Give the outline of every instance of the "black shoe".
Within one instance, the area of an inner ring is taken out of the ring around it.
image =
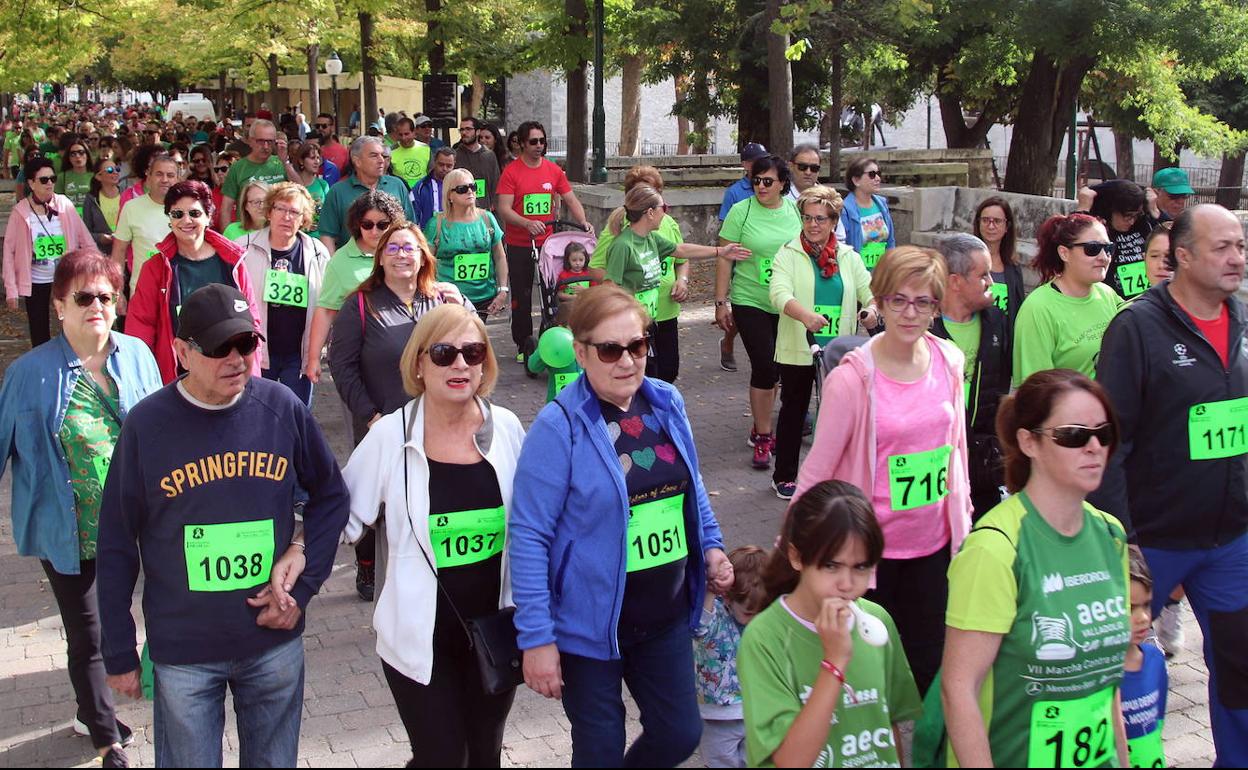
[[[134,735],[133,730],[119,719],[116,722],[120,738],[119,742],[122,747],[127,747],[133,744],[134,740]]]
[[[375,581],[375,568],[373,562],[365,562],[359,561],[357,565],[356,590],[361,600],[368,602],[374,601]]]
[[[125,751],[121,748],[113,747],[102,757],[101,764],[103,768],[126,768],[130,767],[129,759]]]

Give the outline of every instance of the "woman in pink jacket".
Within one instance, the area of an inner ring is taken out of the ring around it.
[[[943,647],[948,565],[971,525],[963,387],[964,356],[956,346],[927,333],[945,291],[948,270],[934,250],[905,245],[885,253],[872,275],[871,290],[885,321],[885,331],[849,354],[827,377],[811,451],[799,472],[794,500],[820,481],[834,479],[855,484],[870,497],[885,535],[884,558],[876,569],[875,586],[866,596],[885,607],[893,617],[920,691],[927,691],[940,665]]]

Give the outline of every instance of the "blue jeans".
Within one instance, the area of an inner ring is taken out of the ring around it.
[[[1142,549],[1153,576],[1153,615],[1158,615],[1174,588],[1182,584],[1204,636],[1204,658],[1209,671],[1208,689],[1210,717],[1217,758],[1214,767],[1248,767],[1248,650],[1244,643],[1248,633],[1248,533],[1218,548],[1182,551],[1151,548]]]
[[[241,767],[292,767],[296,766],[304,687],[304,652],[302,638],[293,639],[250,658],[211,663],[183,665],[154,664],[154,737],[157,767],[221,767],[225,717],[224,703],[227,684],[233,694],[239,739],[239,762]]]
[[[310,408],[313,387],[311,381],[302,375],[302,355],[298,353],[283,355],[270,355],[270,368],[262,370],[262,376],[267,379],[280,382],[290,388],[303,403]]]
[[[697,748],[702,734],[702,721],[696,700],[691,633],[687,623],[683,621],[631,641],[620,640],[621,659],[606,661],[562,653],[563,705],[571,726],[573,745],[572,767],[674,767],[689,758]],[[625,683],[639,708],[643,732],[625,753],[625,711],[620,684]]]

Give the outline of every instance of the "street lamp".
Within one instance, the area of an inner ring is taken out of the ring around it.
[[[594,58],[595,98],[593,112],[593,160],[590,178],[591,183],[600,184],[607,182],[605,137],[604,72],[604,31],[605,25],[603,0],[595,0],[595,47]]]
[[[339,98],[337,82],[337,77],[343,72],[343,63],[335,50],[325,62],[325,71],[331,78],[331,82],[333,103],[334,125],[334,134],[339,135]]]
[[[226,119],[232,121],[237,110],[235,103],[236,93],[236,86],[235,82],[239,74],[236,68],[230,68],[228,72],[231,86],[230,95],[230,100],[231,112]]]

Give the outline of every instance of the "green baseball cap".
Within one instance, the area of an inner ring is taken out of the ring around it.
[[[1153,176],[1152,187],[1162,189],[1171,194],[1194,194],[1195,190],[1191,187],[1188,175],[1181,169],[1174,166],[1157,170]]]

